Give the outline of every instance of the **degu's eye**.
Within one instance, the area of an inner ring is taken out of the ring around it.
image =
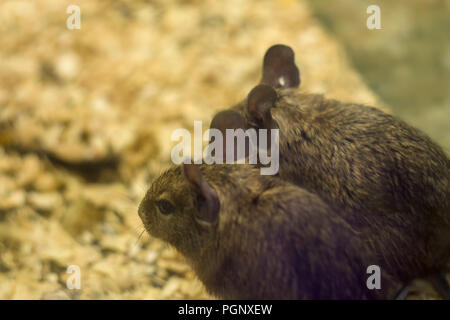
[[[173,213],[175,211],[175,207],[174,206],[170,201],[163,199],[155,201],[155,204],[161,214],[166,215]]]

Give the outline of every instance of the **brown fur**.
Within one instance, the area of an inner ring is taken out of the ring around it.
[[[278,98],[271,112],[276,128],[280,128],[280,163],[279,176],[298,185],[318,194],[329,202],[340,205],[345,209],[385,216],[389,224],[396,226],[392,234],[385,235],[392,240],[408,234],[411,243],[403,241],[407,254],[401,262],[417,270],[419,265],[425,264],[428,268],[436,271],[448,269],[446,263],[450,258],[450,163],[443,150],[424,134],[400,120],[375,108],[356,104],[345,104],[338,101],[325,99],[322,95],[304,94],[295,89],[282,89],[277,91]],[[248,127],[252,127],[252,121],[246,111],[246,101],[232,108],[241,112],[246,120]],[[366,219],[362,216],[353,216],[353,222],[363,226]],[[383,224],[375,227],[383,232]]]
[[[187,183],[181,166],[174,166],[155,180],[140,205],[139,214],[149,234],[168,242],[183,254],[207,289],[213,294],[226,299],[392,299],[400,288],[420,273],[428,272],[423,264],[413,269],[405,262],[407,253],[404,249],[413,239],[410,233],[398,229],[394,220],[380,220],[378,216],[355,215],[368,219],[364,225],[374,227],[363,227],[351,223],[352,212],[342,213],[328,205],[314,194],[273,176],[261,176],[258,169],[249,165],[199,165],[200,171],[209,185],[217,192],[220,203],[219,222],[209,225],[200,224],[194,217],[197,209],[196,192]],[[366,286],[367,275],[366,268],[373,264],[380,266],[382,275],[381,290],[368,290]],[[159,213],[154,202],[163,198],[171,202],[176,211],[167,216]]]

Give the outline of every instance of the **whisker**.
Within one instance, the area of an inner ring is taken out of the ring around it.
[[[135,247],[136,246],[138,245],[141,238],[145,231],[145,227],[140,233],[135,243]]]

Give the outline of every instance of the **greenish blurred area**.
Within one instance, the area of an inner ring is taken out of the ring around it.
[[[340,0],[308,0],[316,16],[328,30],[334,36],[344,45],[356,69],[360,72],[367,83],[392,109],[396,115],[430,135],[436,141],[450,154],[450,0]],[[367,6],[376,4],[381,8],[381,30],[369,30],[365,24],[370,14],[366,13]]]

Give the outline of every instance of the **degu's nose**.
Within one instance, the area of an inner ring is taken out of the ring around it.
[[[145,203],[143,203],[147,200],[144,198],[140,203],[138,209],[138,214],[142,221],[144,221],[145,217]]]

